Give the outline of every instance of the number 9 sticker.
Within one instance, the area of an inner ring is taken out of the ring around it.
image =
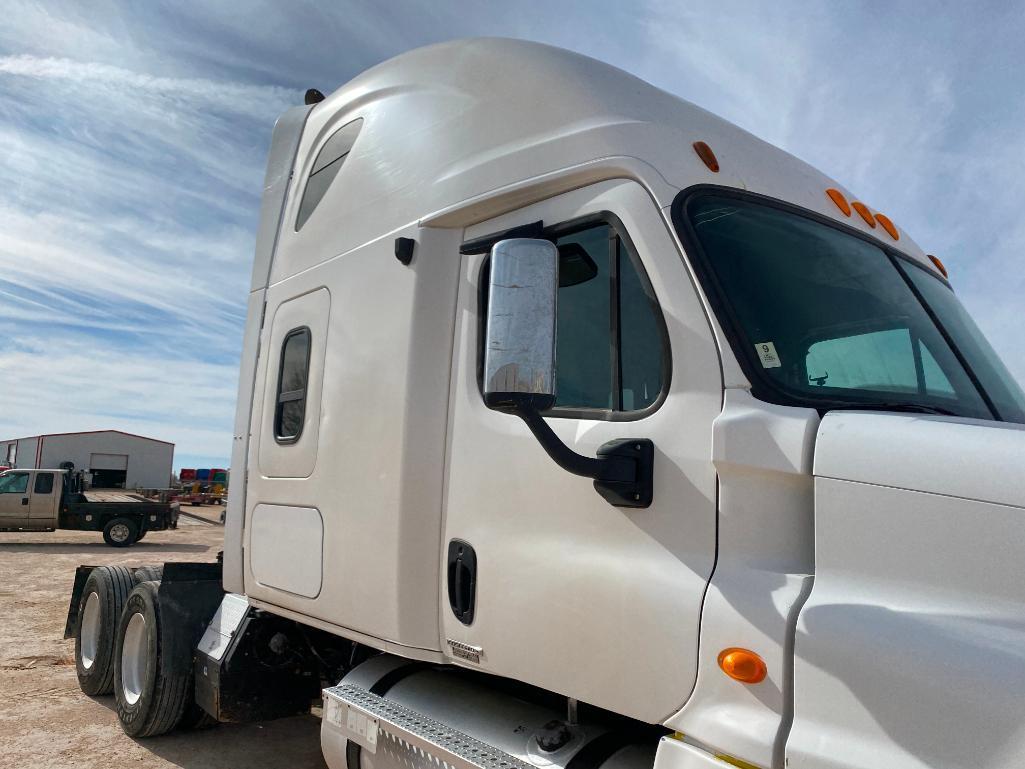
[[[757,343],[755,347],[763,368],[774,368],[781,367],[781,362],[777,353],[773,342],[769,341],[767,342]]]

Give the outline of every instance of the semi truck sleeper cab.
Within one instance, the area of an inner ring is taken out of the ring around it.
[[[228,721],[292,714],[322,703],[322,750],[332,769],[382,769],[443,763],[463,769],[546,767],[833,769],[1020,766],[1025,759],[1025,518],[1025,397],[957,299],[942,268],[888,217],[824,174],[719,118],[596,60],[535,43],[482,38],[430,46],[377,65],[324,99],[285,112],[274,129],[263,196],[243,352],[222,565],[167,565],[161,574],[79,569],[66,632],[76,640],[83,689],[114,692],[125,731],[143,737],[211,718]],[[79,619],[93,595],[106,614]]]

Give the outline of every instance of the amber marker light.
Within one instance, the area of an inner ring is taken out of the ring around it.
[[[849,217],[851,214],[851,207],[843,193],[837,189],[833,188],[826,189],[826,194],[845,216]]]
[[[706,166],[713,172],[717,173],[720,169],[719,164],[715,155],[709,145],[703,141],[697,141],[692,145],[696,153]]]
[[[765,663],[759,655],[747,649],[732,647],[721,651],[718,657],[718,663],[720,667],[727,676],[742,683],[751,684],[756,684],[766,679],[767,671]]]
[[[933,255],[928,255],[928,259],[934,264],[937,269],[945,278],[949,278],[947,270],[945,266],[941,260],[937,257]]]
[[[899,239],[900,235],[897,229],[891,220],[883,214],[878,213],[874,216],[878,223],[895,241]]]
[[[855,201],[851,204],[854,209],[870,227],[874,229],[877,225],[876,221],[869,209],[862,202]]]

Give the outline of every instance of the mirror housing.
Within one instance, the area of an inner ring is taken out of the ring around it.
[[[491,409],[513,413],[548,410],[555,404],[556,329],[559,253],[555,245],[547,240],[518,238],[499,241],[491,250],[483,385],[485,404]]]
[[[566,260],[571,286],[593,278],[598,269],[584,250],[563,254],[550,240],[513,238],[497,242],[491,250],[483,386],[485,404],[492,409],[521,417],[548,455],[565,471],[593,479],[595,490],[612,505],[644,509],[652,503],[653,490],[654,444],[648,439],[619,439],[602,445],[594,458],[578,454],[562,442],[540,413],[553,407],[556,399],[556,332],[560,261]]]

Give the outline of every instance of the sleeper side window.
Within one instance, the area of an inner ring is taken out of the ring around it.
[[[311,333],[307,327],[294,329],[287,334],[282,344],[274,423],[274,437],[279,444],[295,443],[301,435],[304,422],[310,358]]]
[[[38,473],[35,478],[34,489],[34,494],[45,495],[49,495],[52,493],[54,484],[54,473]]]

